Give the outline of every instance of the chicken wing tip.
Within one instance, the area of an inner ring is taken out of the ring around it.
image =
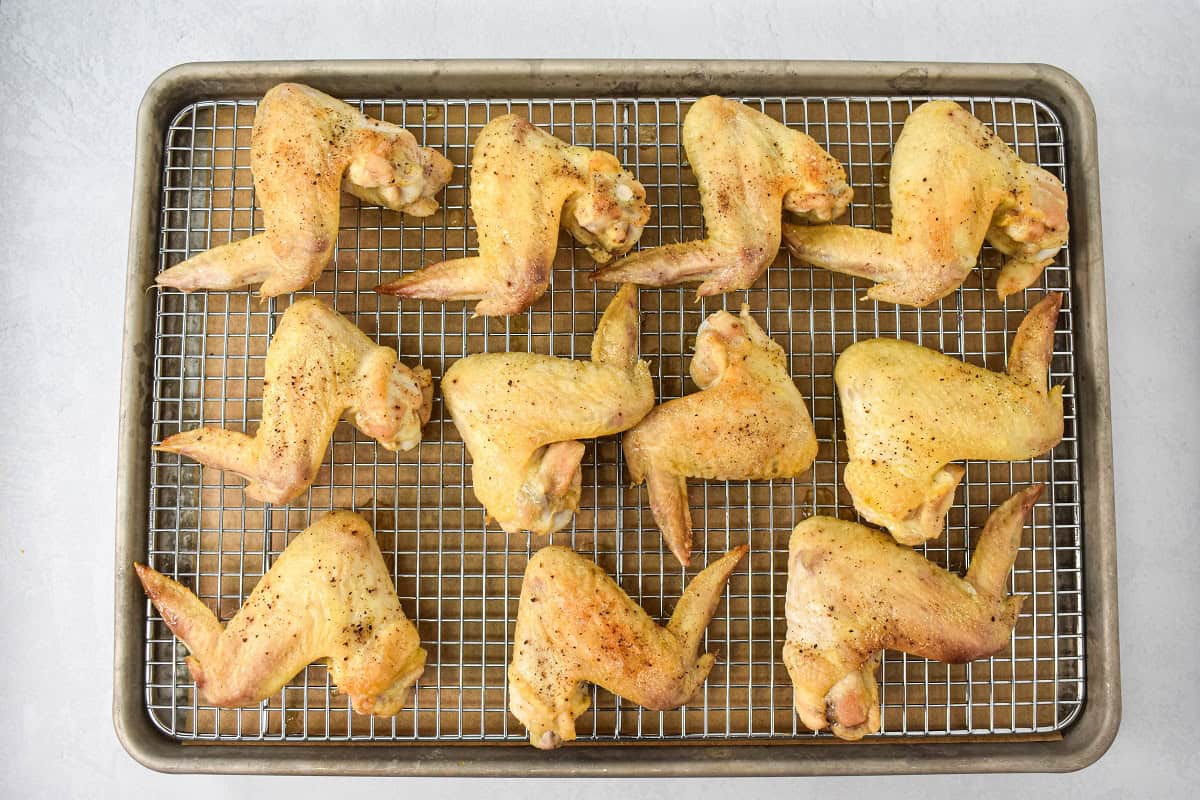
[[[1039,303],[1040,304],[1053,305],[1056,310],[1060,309],[1063,301],[1063,292],[1059,291],[1049,291]]]
[[[1022,513],[1027,512],[1032,506],[1036,504],[1043,494],[1045,489],[1045,485],[1040,483],[1029,486],[1013,494],[1014,499],[1018,498],[1022,508]]]

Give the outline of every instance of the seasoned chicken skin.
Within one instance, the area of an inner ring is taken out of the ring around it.
[[[850,459],[843,476],[858,512],[869,521],[887,528],[898,542],[913,545],[938,536],[964,469],[948,462],[959,459],[1025,460],[1049,451],[1063,436],[1062,386],[1047,390],[1047,376],[1061,296],[1052,292],[1026,315],[1015,336],[1006,374],[995,373],[905,341],[873,338],[848,347],[836,361],[835,374]]]
[[[760,480],[798,476],[811,466],[819,446],[804,399],[790,377],[783,349],[768,337],[750,315],[748,306],[743,305],[739,318],[724,310],[711,315],[700,326],[690,374],[702,391],[659,405],[624,436],[624,453],[634,482],[647,481],[652,513],[675,557],[688,566],[693,534],[685,482],[689,476],[715,480]]]
[[[477,300],[475,315],[509,315],[525,310],[546,292],[557,247],[560,222],[598,263],[627,252],[637,241],[650,214],[643,187],[610,153],[569,145],[511,113],[489,121],[476,139],[471,176],[471,207],[478,236],[478,256],[437,263],[376,289],[379,293],[440,301]]]
[[[716,659],[712,654],[697,655],[704,631],[716,609],[729,576],[748,550],[745,545],[730,551],[697,575],[687,586],[667,626],[661,627],[596,564],[565,547],[550,546],[537,551],[525,570],[513,642],[513,656],[508,673],[509,709],[528,729],[532,746],[550,750],[576,738],[575,720],[591,705],[585,685],[587,681],[652,710],[667,710],[687,703],[705,680]]]
[[[787,634],[782,656],[794,686],[794,706],[803,724],[814,731],[829,727],[841,739],[855,740],[880,729],[880,709],[875,673],[881,650],[890,649],[944,662],[962,663],[994,655],[1008,645],[1023,599],[1006,595],[1006,584],[1020,544],[1024,520],[1043,489],[1038,485],[1017,493],[992,513],[981,535],[964,580],[869,527],[827,517],[813,517],[797,525],[790,539],[786,604]]]
[[[524,352],[474,354],[457,362],[443,375],[442,388],[446,404],[472,458],[474,492],[488,514],[510,533],[527,530],[537,534],[551,534],[567,525],[578,506],[581,488],[582,439],[611,435],[628,429],[648,413],[655,400],[648,364],[638,359],[639,324],[636,287],[624,286],[612,300],[594,334],[591,363]]]
[[[779,253],[783,210],[813,222],[827,222],[843,214],[853,195],[842,166],[810,137],[740,103],[710,95],[695,102],[685,117],[682,136],[686,152],[696,177],[705,219],[707,238],[643,250],[596,272],[593,279],[608,282],[631,282],[651,287],[699,281],[698,296],[708,296],[751,287]]]
[[[248,481],[245,496],[262,502],[286,504],[304,492],[315,478],[334,429],[343,412],[350,423],[389,450],[407,450],[416,446],[432,408],[432,380],[427,369],[402,365],[394,349],[376,345],[351,322],[320,301],[311,298],[297,301],[283,315],[266,354],[261,423],[255,436],[207,426],[171,436],[155,447],[158,451],[178,453],[214,468],[233,471]]]
[[[401,126],[369,118],[350,106],[309,87],[285,82],[267,91],[256,112],[251,141],[251,164],[257,201],[263,209],[266,232],[213,248],[164,271],[156,278],[158,285],[188,291],[200,289],[234,289],[261,281],[260,296],[270,297],[299,290],[314,282],[331,260],[339,226],[340,192],[344,190],[369,203],[420,217],[432,215],[439,207],[433,197],[451,179],[452,163],[434,150],[418,146],[414,137]]]
[[[953,101],[932,101],[919,106],[907,119],[895,146],[890,174],[891,233],[844,226],[784,226],[784,241],[795,256],[815,266],[877,281],[866,293],[870,299],[921,307],[954,292],[974,268],[984,239],[1008,257],[995,286],[1001,299],[1033,284],[1068,239],[1067,196],[1060,181],[1042,168],[1025,162],[984,124]]]
[[[177,582],[142,564],[134,565],[144,589],[166,623],[191,652],[186,661],[203,702],[220,707],[241,707],[255,704],[277,692],[308,663],[325,658],[333,684],[350,697],[355,712],[391,717],[406,703],[413,685],[422,672],[427,658],[415,627],[405,616],[370,525],[355,513],[334,511],[296,537],[256,586],[237,614],[225,626],[195,594]]]

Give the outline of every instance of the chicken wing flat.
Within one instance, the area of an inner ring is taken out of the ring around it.
[[[232,471],[247,480],[246,496],[262,502],[286,504],[306,490],[315,478],[336,425],[343,412],[350,423],[389,450],[408,450],[417,445],[432,408],[432,379],[427,369],[402,365],[395,350],[376,345],[351,322],[320,301],[311,298],[297,301],[283,315],[266,354],[261,423],[255,436],[208,426],[170,436],[154,449],[180,454],[212,467]]]
[[[616,434],[635,425],[654,405],[654,393],[648,365],[638,359],[639,324],[636,286],[624,286],[611,301],[594,334],[591,363],[526,352],[474,354],[457,362],[443,375],[442,388],[446,404],[472,458],[474,492],[488,514],[510,533],[527,530],[537,534],[551,534],[567,525],[578,506],[581,488],[582,439]]]
[[[907,119],[895,146],[890,174],[891,234],[846,226],[784,226],[784,241],[795,256],[815,266],[876,281],[866,294],[870,299],[921,307],[954,292],[975,267],[984,239],[1008,257],[995,286],[1001,299],[1032,285],[1068,239],[1067,196],[1060,181],[1042,168],[1025,162],[984,124],[953,101],[932,101],[919,106]]]
[[[478,236],[478,256],[437,263],[375,289],[378,293],[441,301],[476,300],[475,315],[510,315],[525,310],[546,292],[557,247],[560,222],[598,263],[628,251],[637,241],[650,214],[643,187],[610,153],[569,145],[511,113],[488,122],[476,139],[471,177],[471,208]]]
[[[687,703],[707,677],[716,659],[712,654],[697,655],[702,636],[719,603],[726,581],[749,548],[744,545],[727,553],[696,576],[685,589],[667,626],[661,627],[596,564],[565,547],[551,546],[537,551],[525,570],[513,642],[513,656],[508,673],[509,710],[527,727],[533,747],[550,750],[576,738],[575,721],[590,705],[585,682],[590,682],[652,710],[667,710]]]
[[[268,91],[257,109],[251,141],[251,163],[256,197],[264,212],[265,232],[213,248],[162,272],[156,279],[158,285],[188,291],[200,289],[233,289],[260,282],[259,296],[270,297],[295,291],[312,284],[331,261],[339,224],[341,189],[365,201],[419,217],[433,215],[439,204],[432,197],[449,182],[453,164],[434,150],[418,146],[414,137],[401,126],[369,118],[350,106],[309,87],[285,82]]]
[[[854,196],[841,165],[810,137],[740,103],[710,95],[695,102],[685,117],[682,138],[698,185],[706,226],[707,238],[642,250],[594,273],[595,281],[630,282],[648,286],[662,286],[699,281],[698,296],[708,296],[751,287],[776,257],[780,248],[782,217],[784,209],[811,222],[827,222],[842,215]]]
[[[672,552],[684,566],[689,564],[693,536],[686,484],[688,476],[714,480],[761,480],[799,476],[810,467],[819,447],[805,401],[788,373],[785,353],[760,328],[744,305],[738,318],[724,310],[711,315],[700,326],[690,374],[702,391],[659,405],[624,436],[624,453],[634,482],[647,481],[652,514]]]
[[[882,649],[889,649],[950,663],[964,663],[996,654],[1008,645],[1023,599],[1006,595],[1006,584],[1021,541],[1024,520],[1043,490],[1037,485],[1017,493],[992,513],[981,535],[965,578],[956,576],[872,528],[827,517],[813,517],[796,526],[790,540],[786,604],[787,634],[782,656],[794,686],[794,706],[803,724],[816,732],[829,727],[841,739],[855,740],[880,729],[880,710],[875,672]]]
[[[370,525],[355,513],[336,512],[326,516],[295,538],[256,586],[237,614],[225,626],[195,594],[175,581],[146,566],[134,564],[143,587],[168,626],[191,651],[186,661],[203,702],[220,707],[242,707],[255,704],[276,693],[308,663],[325,658],[333,684],[349,696],[356,713],[394,716],[407,701],[411,688],[424,669],[426,653],[420,646],[418,631],[405,615]]]
[[[876,338],[850,345],[837,360],[834,370],[849,454],[843,478],[857,511],[870,522],[886,527],[898,542],[911,545],[939,536],[957,485],[964,475],[963,467],[948,463],[958,459],[1024,460],[1045,453],[1061,440],[1063,433],[1062,386],[1047,390],[1047,377],[1061,295],[1050,293],[1029,312],[1016,332],[1006,374],[992,372],[909,342]]]

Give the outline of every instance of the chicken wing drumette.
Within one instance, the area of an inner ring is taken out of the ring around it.
[[[478,256],[440,262],[376,288],[379,293],[440,301],[476,300],[476,315],[508,315],[524,311],[546,292],[557,247],[560,222],[599,264],[628,251],[637,241],[650,214],[643,186],[609,153],[568,144],[510,113],[490,121],[476,139],[471,176],[471,207],[478,236]]]
[[[888,648],[949,663],[964,663],[996,654],[1008,645],[1023,599],[1006,595],[1007,580],[1020,544],[1024,520],[1043,489],[1038,485],[1017,493],[992,513],[981,535],[964,579],[930,562],[919,553],[898,544],[883,533],[864,526],[827,517],[813,517],[797,525],[790,539],[786,605],[787,629],[783,658],[794,686],[794,706],[803,724],[814,731],[830,727],[839,738],[854,740],[880,729],[879,697],[875,674],[881,651]]]
[[[810,137],[740,103],[710,95],[695,102],[683,122],[683,142],[698,185],[706,226],[706,238],[642,250],[594,273],[596,281],[629,282],[655,287],[699,281],[698,296],[707,296],[751,287],[776,257],[780,248],[782,217],[785,210],[810,222],[827,222],[843,214],[853,196],[841,165]]]
[[[256,586],[236,615],[225,626],[196,595],[175,581],[146,566],[134,564],[145,591],[170,628],[190,650],[187,664],[203,702],[221,707],[251,706],[274,694],[311,661],[326,659],[332,682],[349,697],[356,712],[390,717],[399,711],[424,668],[426,653],[420,646],[418,631],[405,615],[371,527],[357,514],[335,511],[296,537]]]
[[[819,447],[805,401],[788,373],[786,357],[781,347],[769,338],[750,316],[749,307],[744,305],[739,318],[723,310],[708,317],[700,326],[690,374],[702,391],[659,405],[624,436],[624,453],[634,482],[647,481],[652,513],[674,555],[687,566],[692,544],[692,528],[687,496],[687,477],[698,477],[713,480],[761,480],[798,476],[811,466]]]
[[[991,129],[953,101],[934,101],[923,104],[909,116],[896,143],[890,174],[891,233],[846,226],[784,226],[784,240],[793,254],[808,264],[876,281],[866,294],[871,299],[922,307],[956,290],[975,266],[984,239],[1008,257],[995,286],[1001,299],[1033,284],[1068,238],[1067,197],[1061,182],[1044,169],[1023,161]]]
[[[285,82],[270,89],[259,104],[252,133],[250,158],[257,200],[264,212],[265,232],[216,247],[163,271],[155,280],[159,285],[189,291],[200,289],[233,289],[260,282],[259,295],[270,297],[303,289],[317,279],[332,257],[340,217],[340,193],[343,189],[365,201],[419,217],[433,215],[439,204],[432,198],[451,178],[452,163],[434,150],[418,146],[414,137],[401,126],[369,118],[350,106],[309,87]]]
[[[518,610],[508,688],[510,710],[528,729],[532,746],[550,750],[576,738],[575,721],[590,705],[585,682],[590,682],[652,710],[665,710],[687,703],[707,677],[716,659],[712,654],[697,655],[702,636],[719,603],[727,579],[748,550],[746,545],[730,551],[696,576],[685,589],[667,626],[661,627],[596,564],[565,547],[551,546],[539,550],[526,567]]]
[[[254,500],[285,505],[306,490],[314,480],[335,427],[343,412],[352,424],[388,450],[409,450],[419,443],[422,428],[431,415],[432,381],[427,369],[402,365],[394,349],[376,345],[351,322],[317,299],[296,301],[283,315],[267,351],[263,384],[262,420],[254,436],[213,427],[204,427],[172,435],[154,449],[180,454],[217,469],[230,470],[249,481],[244,493]]]

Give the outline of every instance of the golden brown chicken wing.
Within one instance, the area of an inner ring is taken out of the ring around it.
[[[333,512],[296,537],[256,586],[237,614],[225,626],[197,596],[177,582],[144,565],[134,564],[144,589],[166,623],[192,653],[186,660],[203,702],[222,707],[252,706],[278,691],[308,663],[325,658],[333,683],[349,697],[356,713],[392,716],[405,704],[414,683],[424,669],[426,656],[415,627],[405,616],[371,528],[357,513]]]
[[[695,102],[683,122],[683,142],[698,184],[707,232],[705,239],[645,249],[594,273],[594,280],[609,282],[631,282],[651,287],[699,281],[698,296],[708,296],[751,287],[779,253],[783,210],[813,222],[827,222],[843,214],[853,196],[841,165],[810,138],[741,103],[711,95]]]
[[[1006,374],[995,373],[906,341],[873,339],[853,344],[836,360],[835,374],[850,459],[843,476],[858,512],[869,521],[887,528],[898,542],[911,545],[939,536],[943,529],[944,519],[965,470],[948,462],[959,459],[1024,460],[1051,450],[1063,436],[1062,387],[1047,390],[1047,376],[1061,296],[1052,292],[1028,313],[1015,335]]]
[[[708,317],[700,327],[690,373],[701,391],[658,406],[624,436],[624,453],[634,482],[647,481],[652,512],[670,548],[683,565],[689,564],[692,532],[686,481],[689,476],[715,480],[760,480],[798,476],[810,467],[819,447],[805,401],[788,373],[785,353],[755,322],[744,305],[739,318],[723,310]]]
[[[418,146],[413,136],[401,126],[368,118],[350,106],[309,87],[285,82],[269,90],[258,106],[251,141],[251,163],[257,199],[264,212],[266,232],[213,248],[160,273],[157,284],[190,292],[199,289],[233,289],[262,281],[258,294],[267,298],[299,290],[314,282],[331,260],[339,224],[340,193],[343,189],[365,201],[419,217],[433,215],[439,204],[432,198],[451,178],[452,164],[438,152]]]
[[[891,233],[844,226],[784,226],[784,241],[795,256],[815,266],[877,281],[866,293],[871,299],[922,307],[956,290],[975,266],[985,239],[1008,257],[996,284],[1001,299],[1034,283],[1068,238],[1067,197],[1061,182],[1047,171],[1021,160],[993,131],[953,101],[935,101],[922,104],[908,117],[895,146],[890,174]]]
[[[471,456],[474,492],[488,514],[508,532],[552,533],[566,526],[579,504],[584,446],[578,439],[605,436],[624,431],[638,422],[653,407],[654,393],[648,366],[637,358],[639,325],[636,287],[624,286],[612,300],[594,335],[591,363],[524,352],[474,354],[453,364],[441,382],[446,404]]]
[[[642,185],[609,153],[569,145],[511,113],[488,122],[476,139],[471,176],[471,207],[478,236],[478,256],[437,263],[376,289],[380,293],[439,301],[477,300],[476,315],[503,315],[520,313],[546,292],[557,247],[560,221],[600,264],[628,251],[637,241],[650,214]]]
[[[715,611],[728,578],[749,548],[745,545],[730,551],[696,576],[686,587],[667,626],[661,627],[596,564],[565,547],[549,546],[536,552],[525,571],[514,636],[508,688],[510,711],[528,728],[532,746],[550,750],[576,738],[575,721],[590,705],[585,682],[590,682],[652,710],[667,710],[687,703],[707,677],[716,658],[711,654],[696,655],[704,632]]]
[[[1037,485],[1017,493],[992,513],[981,535],[964,580],[939,567],[915,551],[897,544],[883,533],[864,526],[827,517],[813,517],[796,526],[790,540],[786,605],[787,633],[782,656],[794,686],[794,706],[803,724],[814,731],[830,727],[839,738],[854,740],[880,729],[880,711],[875,673],[881,650],[890,649],[950,663],[962,663],[996,654],[1008,645],[1023,598],[1006,596],[1006,584],[1020,544],[1024,520],[1043,490]]]
[[[254,436],[208,426],[170,436],[154,449],[178,453],[215,468],[232,471],[247,480],[246,497],[265,502],[286,504],[305,491],[315,478],[338,419],[344,414],[351,424],[389,450],[407,450],[416,446],[432,408],[432,381],[428,371],[420,367],[409,368],[399,362],[395,349],[376,345],[351,322],[320,301],[311,298],[297,301],[283,315],[267,352],[263,385],[262,420]]]

